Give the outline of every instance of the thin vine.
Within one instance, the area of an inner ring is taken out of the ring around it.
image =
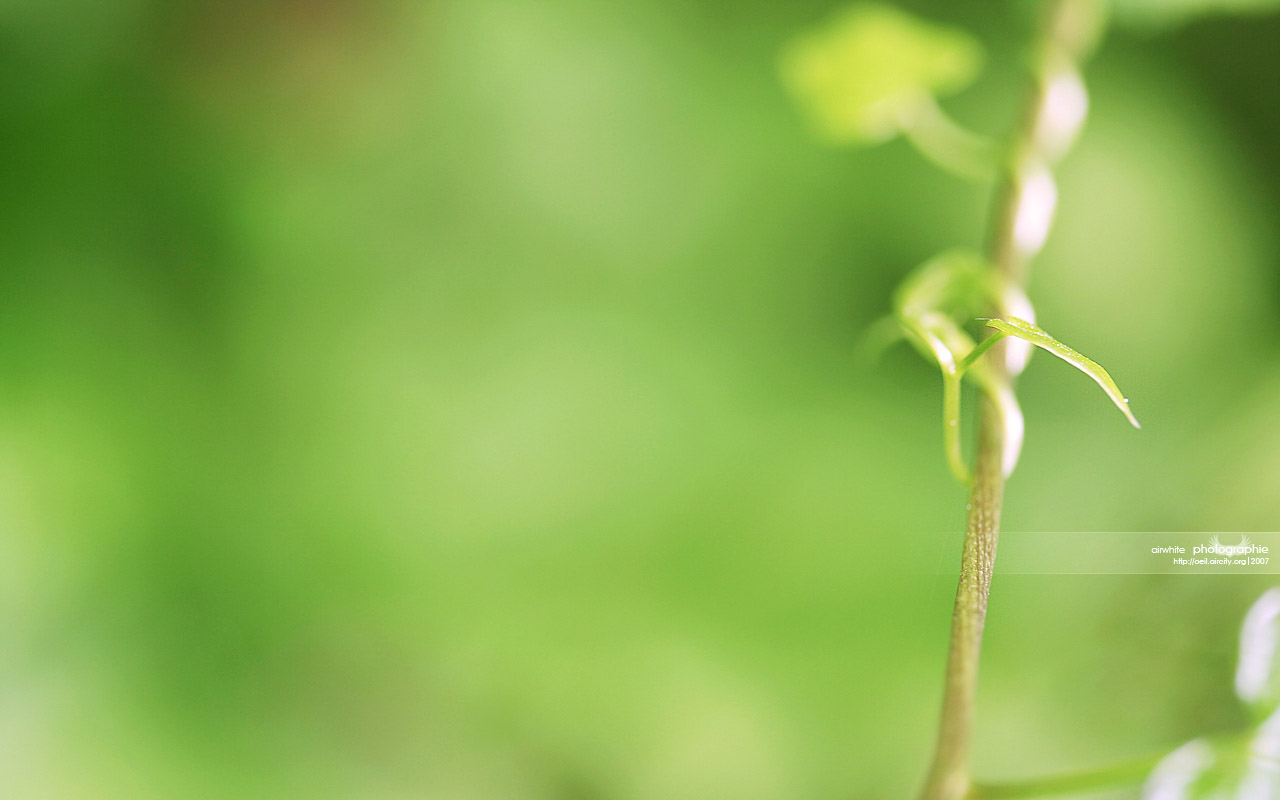
[[[1141,426],[1115,380],[1101,365],[1058,340],[1036,324],[1035,310],[1024,289],[1031,263],[1049,236],[1059,195],[1053,169],[1072,147],[1087,115],[1088,95],[1079,71],[1100,38],[1111,5],[1102,0],[1048,0],[1044,5],[1033,50],[1031,87],[1018,124],[1003,148],[953,122],[934,98],[967,85],[976,73],[981,48],[961,32],[927,24],[889,6],[865,4],[847,10],[824,29],[797,39],[783,54],[783,77],[827,141],[870,145],[900,134],[940,167],[965,178],[998,178],[986,253],[953,250],[928,261],[905,280],[894,296],[894,316],[872,328],[875,351],[902,337],[940,368],[943,384],[943,442],[947,463],[958,481],[969,488],[968,514],[951,628],[939,729],[921,800],[991,800],[1076,793],[1143,784],[1146,798],[1280,797],[1280,589],[1264,595],[1248,614],[1242,634],[1236,694],[1255,715],[1256,725],[1244,733],[1215,740],[1197,739],[1169,754],[1072,774],[1000,784],[974,781],[970,761],[981,646],[999,538],[1005,481],[1017,464],[1025,426],[1013,385],[1036,347],[1050,353],[1092,378],[1135,428]],[[980,408],[972,470],[961,449],[961,382],[967,378],[978,387]]]

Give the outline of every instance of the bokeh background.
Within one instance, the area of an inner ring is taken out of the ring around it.
[[[787,38],[828,18],[836,4],[665,0],[229,0],[210,2],[5,0],[0,6],[0,777],[7,798],[326,798],[466,800],[758,800],[904,797],[916,790],[932,744],[955,575],[937,556],[962,528],[965,498],[941,458],[938,374],[905,347],[868,366],[855,353],[904,273],[942,249],[981,245],[991,189],[943,176],[900,141],[865,150],[822,147],[779,84],[777,54]],[[1022,531],[1266,531],[1280,529],[1280,18],[1212,16],[1166,25],[1117,27],[1088,70],[1093,116],[1062,170],[1059,220],[1030,286],[1045,327],[1109,366],[1145,426],[1133,432],[1088,379],[1042,355],[1020,383],[1029,437],[1008,493],[1006,536]],[[975,756],[980,774],[1005,779],[1161,752],[1193,736],[1242,724],[1230,685],[1238,620],[1269,577],[998,575],[991,606]],[[1013,124],[1022,93],[1030,3],[914,1],[904,7],[979,35],[989,52],[981,81],[945,104],[961,121],[998,136]]]

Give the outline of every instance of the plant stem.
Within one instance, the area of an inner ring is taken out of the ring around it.
[[[979,439],[971,490],[968,519],[961,564],[961,574],[954,607],[942,713],[935,757],[923,796],[928,800],[961,800],[969,791],[969,754],[978,672],[979,655],[998,540],[1004,485],[1002,466],[1003,426],[1001,415],[992,401],[984,395],[981,400]]]
[[[1039,38],[1035,82],[1020,123],[1011,138],[1008,162],[1002,175],[992,221],[988,256],[1003,280],[1020,288],[1025,282],[1027,264],[1042,245],[1052,218],[1057,193],[1047,166],[1067,148],[1083,118],[1083,107],[1073,116],[1063,104],[1055,80],[1076,80],[1072,88],[1084,93],[1074,73],[1075,63],[1091,45],[1098,28],[1096,3],[1091,0],[1052,0],[1047,6]],[[954,606],[941,719],[934,758],[922,794],[923,800],[961,800],[970,795],[971,781],[969,763],[981,644],[997,548],[1004,489],[1005,420],[997,405],[983,393],[959,582]],[[1005,355],[1006,343],[1000,343],[990,360],[995,381],[1013,381]]]
[[[899,122],[909,142],[923,155],[945,169],[957,175],[968,178],[987,179],[994,177],[998,151],[994,142],[970,132],[954,122],[937,104],[933,97],[928,96],[913,115]]]
[[[963,485],[968,485],[970,481],[968,466],[963,459],[959,426],[961,389],[961,377],[959,373],[944,374],[943,384],[944,398],[943,408],[945,448],[949,466],[955,478]]]
[[[962,374],[968,370],[986,351],[990,349],[1003,338],[1008,334],[998,331],[988,335],[987,337],[977,344],[973,350],[966,356],[961,361],[957,366],[957,372]]]

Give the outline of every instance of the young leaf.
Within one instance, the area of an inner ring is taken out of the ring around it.
[[[784,82],[809,113],[820,134],[834,143],[876,143],[893,137],[930,106],[932,96],[960,90],[975,78],[983,56],[980,45],[964,32],[927,23],[891,6],[869,3],[848,8],[822,28],[794,39],[783,53],[781,69]]]
[[[961,483],[968,483],[969,475],[961,452],[960,433],[960,381],[967,374],[997,404],[1004,427],[1002,463],[1005,476],[1010,475],[1019,457],[1024,433],[1023,416],[1008,380],[983,363],[976,363],[978,356],[1005,334],[996,333],[976,346],[971,336],[962,329],[957,319],[969,320],[986,307],[1006,307],[1010,294],[980,255],[966,250],[954,250],[942,254],[925,263],[905,280],[895,295],[896,316],[906,336],[924,356],[936,362],[943,373],[944,387],[944,442],[948,463],[953,473]],[[1029,302],[1024,302],[1019,308],[1030,308]]]
[[[1098,384],[1124,414],[1135,428],[1141,427],[1129,407],[1128,401],[1107,371],[1095,362],[1062,343],[1034,324],[1016,317],[1011,317],[1007,320],[994,319],[986,320],[986,324],[1004,335],[1018,337],[1052,353],[1088,375]]]
[[[1236,694],[1260,718],[1270,716],[1280,705],[1280,589],[1270,589],[1257,600],[1246,615],[1241,632],[1239,655],[1235,680]]]

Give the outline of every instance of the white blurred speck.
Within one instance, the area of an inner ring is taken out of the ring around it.
[[[1037,127],[1037,134],[1041,151],[1050,158],[1056,160],[1070,148],[1082,126],[1088,110],[1088,94],[1078,74],[1070,70],[1062,70],[1052,77],[1045,88],[1045,94]]]
[[[1040,250],[1048,236],[1057,202],[1057,189],[1052,177],[1045,167],[1036,167],[1024,177],[1017,208],[1013,233],[1015,244],[1022,255],[1029,257]]]
[[[1239,660],[1236,675],[1236,693],[1246,703],[1256,703],[1265,698],[1273,681],[1277,644],[1277,619],[1280,615],[1280,589],[1271,589],[1262,595],[1254,604],[1246,615],[1241,631]]]

